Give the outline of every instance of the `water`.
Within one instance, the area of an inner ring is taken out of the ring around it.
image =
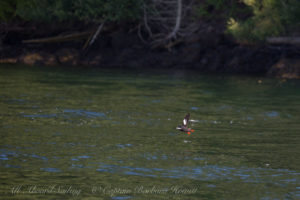
[[[0,70],[0,113],[1,125],[0,158],[1,196],[5,199],[110,199],[114,200],[137,199],[300,199],[300,81],[294,80],[286,81],[258,77],[201,75],[197,73],[186,71],[165,72],[130,70],[132,71],[61,68],[42,68],[21,66],[1,65]],[[179,132],[175,129],[187,112],[191,113],[191,127],[196,131],[190,135]]]

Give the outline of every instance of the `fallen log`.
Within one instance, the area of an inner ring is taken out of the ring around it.
[[[56,36],[52,37],[43,38],[27,40],[23,40],[22,43],[50,43],[65,42],[75,40],[79,40],[88,38],[93,32],[91,31],[85,31],[87,32],[76,33],[65,35]]]
[[[270,37],[266,39],[267,42],[271,44],[276,44],[280,45],[285,44],[296,45],[300,45],[300,37]]]

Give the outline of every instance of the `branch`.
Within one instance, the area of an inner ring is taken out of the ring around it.
[[[153,34],[150,27],[149,28],[147,14],[145,3],[143,7],[144,13],[144,24],[146,29],[148,33],[151,38],[153,37]]]
[[[138,35],[141,40],[144,44],[146,44],[146,40],[144,39],[142,35],[141,30],[142,25],[140,24],[139,23],[138,30]]]
[[[93,37],[89,37],[89,38],[86,42],[83,47],[83,51],[84,50],[88,47],[92,45],[98,36],[103,27],[105,23],[105,21],[99,25],[97,30],[96,31],[93,35],[94,36],[90,35]]]
[[[176,35],[176,34],[180,28],[181,21],[182,7],[182,0],[177,0],[177,4],[178,2],[177,7],[178,5],[177,9],[177,13],[176,22],[175,26],[173,30],[166,38],[166,40],[170,39],[177,36]]]

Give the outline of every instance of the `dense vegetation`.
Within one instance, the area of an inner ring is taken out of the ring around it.
[[[204,20],[210,22],[220,20],[222,17],[221,23],[227,24],[227,32],[232,34],[237,39],[243,41],[262,41],[267,37],[285,35],[289,36],[298,34],[300,30],[300,0],[205,0],[196,0],[193,6],[193,10],[196,14],[195,16],[200,23]],[[152,0],[25,0],[0,0],[0,21],[4,22],[21,21],[41,21],[46,22],[55,20],[59,22],[68,21],[99,22],[104,20],[108,21],[121,23],[127,21],[132,21],[137,23],[143,21],[143,8]],[[185,3],[190,1],[181,1]]]
[[[137,0],[67,0],[25,0],[27,1],[19,0],[2,0],[0,3],[0,20],[6,20],[18,19],[30,21],[49,21],[53,20],[62,21],[69,20],[92,21],[97,21],[102,20],[105,18],[112,21],[118,21],[136,19],[139,15],[141,5],[141,1]]]
[[[283,36],[281,35],[290,36],[295,35],[300,33],[300,0],[244,0],[244,2],[247,6],[251,8],[252,12],[252,16],[247,19],[243,21],[239,21],[231,17],[228,22],[228,31],[233,34],[236,38],[240,40],[253,41],[263,41],[266,37],[273,36]]]

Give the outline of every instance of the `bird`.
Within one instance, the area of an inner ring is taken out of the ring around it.
[[[183,122],[183,124],[181,125],[179,125],[175,128],[178,130],[185,132],[190,135],[192,131],[193,132],[195,131],[191,128],[188,128],[188,124],[190,116],[190,113],[189,113],[184,117]]]

